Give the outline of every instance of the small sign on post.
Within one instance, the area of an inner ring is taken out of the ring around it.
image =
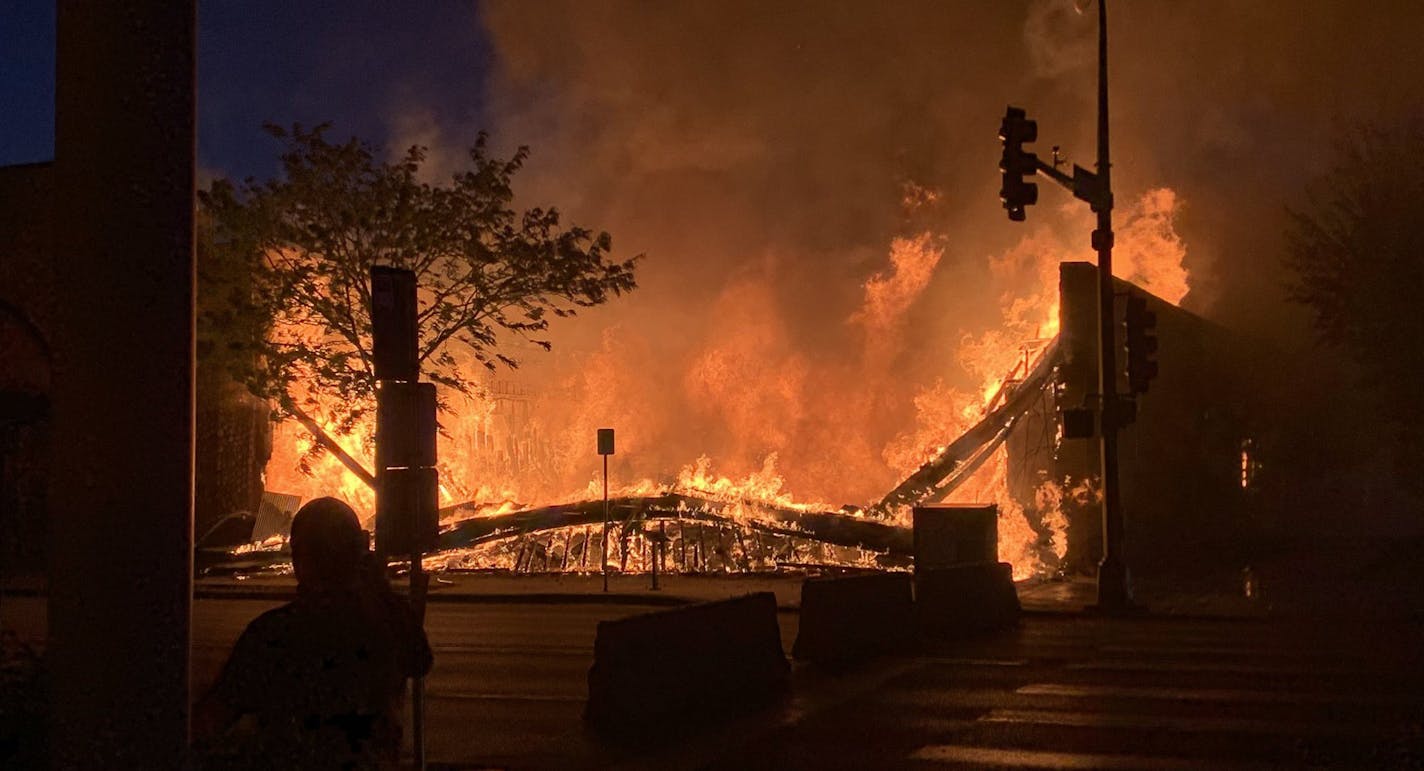
[[[603,498],[604,518],[602,538],[602,557],[603,591],[608,592],[608,542],[609,518],[608,489],[608,456],[614,454],[614,428],[599,428],[597,432],[597,451],[603,460]]]

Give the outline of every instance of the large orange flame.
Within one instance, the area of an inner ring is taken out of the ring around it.
[[[536,382],[487,378],[477,396],[445,395],[452,409],[441,417],[440,465],[443,504],[471,502],[467,511],[494,513],[525,505],[584,499],[602,494],[591,443],[595,428],[617,426],[620,446],[612,468],[614,492],[626,495],[681,489],[727,500],[746,499],[784,507],[805,506],[807,500],[862,504],[877,498],[934,452],[978,420],[1015,368],[1024,371],[1043,342],[1058,333],[1058,264],[1070,260],[1095,260],[1083,234],[1093,226],[1089,214],[1064,209],[1070,227],[1037,226],[1011,248],[987,260],[988,283],[998,299],[999,317],[982,330],[950,341],[939,372],[909,384],[892,367],[914,343],[906,332],[913,307],[927,299],[946,251],[943,238],[928,232],[891,241],[884,267],[865,278],[860,305],[844,319],[842,335],[853,353],[826,361],[800,348],[785,324],[769,280],[758,274],[740,275],[724,286],[703,339],[688,340],[684,351],[656,351],[626,327],[609,326],[600,347],[561,372]],[[1172,190],[1151,190],[1119,210],[1116,273],[1170,302],[1179,303],[1190,287],[1183,244],[1173,226],[1181,204]],[[1065,491],[1059,479],[1045,482],[1032,501],[1015,501],[1007,494],[1003,448],[954,494],[954,500],[996,502],[1000,508],[1000,554],[1022,577],[1040,568],[1040,537],[1028,523],[1026,507],[1054,532],[1050,550],[1061,556],[1066,547],[1062,500],[1092,494],[1082,479]],[[301,468],[311,441],[299,425],[279,425],[265,481],[268,489],[304,496],[337,494],[368,514],[374,499],[363,483],[328,452]],[[370,467],[370,421],[337,438],[349,453]],[[680,458],[671,455],[678,448],[698,448]],[[965,372],[976,385],[962,388]]]

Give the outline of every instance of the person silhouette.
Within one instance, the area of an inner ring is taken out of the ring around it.
[[[428,673],[434,660],[426,636],[408,602],[390,588],[381,565],[368,548],[368,538],[352,508],[338,499],[321,497],[304,505],[293,518],[289,542],[298,585],[296,600],[255,618],[240,636],[216,684],[195,713],[195,733],[222,734],[243,749],[232,758],[244,767],[301,768],[371,768],[398,758],[405,680]]]

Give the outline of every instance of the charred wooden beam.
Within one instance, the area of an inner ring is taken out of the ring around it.
[[[994,441],[1001,441],[1018,418],[1033,406],[1034,400],[1051,382],[1052,373],[1057,363],[1058,342],[1056,338],[1042,352],[1035,367],[1002,403],[962,435],[951,442],[872,507],[870,511],[883,515],[905,506],[911,506],[928,498],[933,494],[946,495],[954,486],[941,484],[947,480],[963,481],[969,474],[956,474],[966,462],[971,461],[982,447]]]
[[[845,513],[803,511],[744,501],[728,501],[701,497],[686,493],[667,493],[661,496],[616,498],[610,500],[610,507],[631,513],[638,512],[646,519],[680,518],[708,522],[731,522],[749,528],[779,535],[819,540],[836,545],[908,554],[911,550],[911,536],[908,528]],[[602,501],[583,501],[535,508],[486,517],[475,517],[458,522],[441,534],[438,548],[442,550],[468,547],[521,533],[578,525],[599,524],[602,520]],[[732,516],[729,509],[737,509],[742,516]]]

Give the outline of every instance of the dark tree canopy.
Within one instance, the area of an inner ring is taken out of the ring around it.
[[[1408,164],[1424,155],[1424,124],[1417,122],[1394,128],[1357,130],[1340,143],[1334,168],[1316,182],[1308,208],[1293,212],[1286,262],[1293,275],[1291,297],[1311,309],[1320,338],[1349,352],[1379,408],[1380,439],[1388,440],[1416,490],[1420,491],[1418,462],[1424,459],[1424,414],[1417,393],[1424,362],[1416,353],[1424,334],[1424,177],[1409,170]]]
[[[419,284],[420,361],[424,376],[466,394],[477,386],[471,375],[480,368],[519,364],[499,347],[511,337],[520,337],[548,349],[545,333],[551,317],[569,316],[635,288],[635,259],[613,260],[609,234],[563,224],[554,208],[514,209],[511,179],[528,156],[524,147],[506,161],[490,157],[482,133],[469,152],[469,166],[442,186],[420,181],[426,150],[415,146],[393,162],[378,162],[371,146],[357,139],[334,144],[325,137],[327,126],[282,128],[269,125],[266,129],[284,145],[281,177],[263,182],[218,180],[200,193],[200,353],[273,404],[281,417],[298,417],[312,429],[311,416],[348,433],[374,405],[369,284],[369,268],[378,264],[414,270]]]
[[[1363,129],[1340,143],[1336,165],[1326,176],[1317,181],[1308,210],[1293,213],[1287,262],[1294,274],[1292,297],[1312,309],[1319,332],[1326,341],[1347,346],[1362,355],[1404,332],[1417,342],[1424,315],[1416,312],[1424,279],[1424,178],[1407,170],[1406,162],[1424,152],[1424,131],[1417,126],[1391,130]]]

